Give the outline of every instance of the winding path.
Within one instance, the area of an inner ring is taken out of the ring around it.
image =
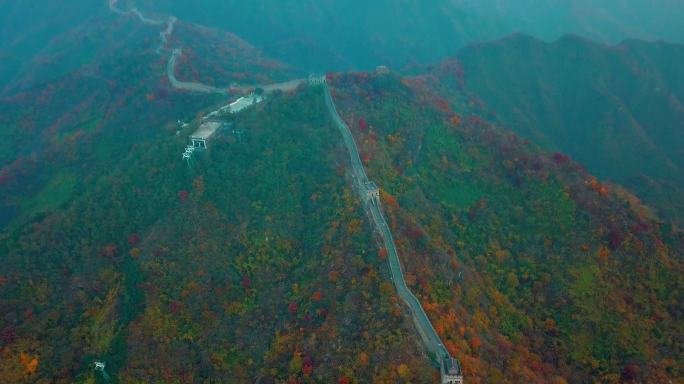
[[[166,24],[166,28],[159,33],[161,42],[160,45],[155,52],[160,53],[165,47],[168,42],[168,38],[173,32],[174,26],[177,20],[175,16],[169,16],[166,20],[150,19],[143,14],[135,7],[127,11],[122,10],[117,7],[118,0],[109,0],[109,9],[114,13],[125,16],[133,15],[139,19],[144,24],[155,26],[160,26]]]
[[[172,87],[178,89],[191,92],[220,94],[243,93],[248,93],[257,88],[261,88],[267,93],[278,91],[286,92],[296,90],[300,85],[308,83],[306,79],[296,79],[283,82],[264,85],[248,85],[227,87],[221,88],[196,82],[189,82],[178,80],[175,74],[176,63],[178,59],[182,54],[182,48],[174,48],[167,63],[167,77]],[[152,19],[147,17],[135,7],[127,11],[117,8],[118,0],[109,0],[109,9],[115,13],[124,16],[134,16],[139,19],[142,23],[153,26],[160,26],[166,24],[166,28],[159,33],[161,43],[156,52],[161,53],[168,43],[169,38],[173,32],[177,18],[173,16],[166,17],[166,20]]]
[[[181,48],[175,48],[167,64],[167,76],[172,87],[186,91],[204,93],[211,93],[228,94],[230,90],[226,89],[218,88],[200,83],[179,81],[175,75],[175,67],[177,59],[182,53]]]
[[[161,43],[156,53],[161,53],[161,50],[165,48],[173,31],[177,18],[173,16],[169,16],[166,20],[150,19],[143,14],[135,7],[127,11],[117,8],[118,0],[109,0],[109,9],[116,14],[124,16],[134,16],[139,19],[142,23],[153,26],[160,26],[166,24],[166,28],[159,33]],[[214,87],[199,83],[179,81],[175,75],[175,67],[177,59],[183,53],[179,47],[173,50],[167,65],[167,76],[172,87],[187,91],[203,93],[214,93],[227,94],[229,90]]]
[[[453,368],[454,383],[462,383],[462,375],[460,365],[456,360],[452,359],[448,351],[444,346],[419,301],[406,285],[400,261],[391,231],[380,208],[380,200],[376,198],[367,198],[367,186],[371,185],[359,156],[358,149],[350,129],[339,114],[334,104],[329,87],[325,84],[325,101],[334,121],[342,135],[350,157],[354,179],[357,189],[370,213],[377,231],[380,233],[388,253],[389,266],[393,282],[398,294],[410,310],[412,319],[427,350],[433,354],[440,366],[443,382],[450,382],[445,380],[446,364]]]
[[[134,15],[142,22],[149,25],[155,25],[155,26],[164,24],[165,22],[164,20],[160,20],[152,19],[148,18],[141,13],[137,8],[133,8],[127,11],[122,10],[117,7],[118,0],[109,0],[109,6],[110,10],[117,14],[124,15]]]
[[[281,91],[286,92],[295,90],[300,86],[307,83],[307,79],[296,79],[283,82],[263,85],[251,85],[235,86],[228,88],[220,88],[196,82],[187,82],[178,80],[175,74],[175,68],[178,57],[182,56],[182,51],[179,47],[172,51],[172,54],[167,64],[167,76],[172,87],[183,90],[192,92],[205,93],[232,94],[233,93],[247,93],[251,92],[257,88],[263,89],[265,93],[271,93],[277,91]]]

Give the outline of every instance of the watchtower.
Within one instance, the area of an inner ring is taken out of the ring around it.
[[[375,72],[376,75],[385,75],[390,73],[390,69],[387,66],[383,65],[379,65],[381,66],[377,66]]]
[[[379,189],[375,182],[371,181],[366,181],[363,186],[363,188],[365,193],[364,194],[366,201],[371,201],[377,204],[379,203],[380,196]]]
[[[445,357],[441,359],[440,366],[441,380],[441,384],[463,384],[463,376],[459,362],[455,359],[449,356],[445,356]]]
[[[307,79],[307,83],[310,85],[318,85],[326,83],[326,77],[321,75],[317,76],[317,75],[310,74]]]

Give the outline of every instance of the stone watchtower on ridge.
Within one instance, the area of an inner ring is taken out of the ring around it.
[[[371,181],[366,181],[363,186],[365,200],[374,202],[375,204],[379,204],[380,198],[379,188],[375,182]]]
[[[459,361],[449,356],[442,358],[440,364],[441,384],[464,384],[463,377],[461,367]]]
[[[307,83],[312,86],[326,83],[326,77],[323,75],[318,75],[310,74],[307,78]]]

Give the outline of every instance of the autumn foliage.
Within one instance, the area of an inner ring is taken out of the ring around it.
[[[384,259],[388,256],[388,252],[386,248],[382,247],[384,248],[380,248],[378,252],[378,256],[382,259]]]
[[[683,334],[667,300],[680,301],[684,288],[676,271],[681,268],[683,237],[678,231],[658,223],[638,199],[614,186],[599,181],[565,155],[532,148],[527,140],[494,126],[473,110],[484,107],[475,100],[464,107],[458,105],[470,95],[435,94],[441,85],[428,74],[397,82],[408,97],[377,95],[356,76],[336,79],[336,103],[340,112],[373,120],[375,158],[368,166],[368,172],[382,188],[382,203],[398,248],[408,286],[416,294],[448,351],[460,359],[467,377],[474,382],[499,382],[562,383],[591,381],[608,382],[647,382],[646,377],[657,377],[654,382],[681,377],[681,370],[673,372],[667,354],[670,336]],[[644,293],[643,287],[662,286],[661,273],[675,290],[663,295]],[[658,357],[647,363],[624,358],[632,353]],[[395,292],[391,284],[383,286],[385,294]],[[361,140],[362,149],[371,148],[370,141]],[[398,364],[395,382],[402,381]],[[659,307],[657,315],[645,307]],[[403,111],[394,115],[381,111]]]
[[[38,366],[38,358],[22,352],[19,357],[22,365],[24,366],[26,374],[31,375],[35,374],[37,370]]]
[[[4,233],[2,274],[7,280],[0,287],[0,382],[79,382],[97,378],[90,361],[101,356],[115,360],[110,372],[120,382],[170,382],[363,383],[434,382],[437,371],[420,346],[421,341],[390,278],[385,249],[380,248],[360,202],[342,168],[341,139],[323,111],[320,90],[304,90],[275,97],[260,111],[243,115],[234,122],[249,127],[252,138],[241,143],[219,140],[191,171],[177,157],[180,140],[157,140],[160,135],[132,134],[138,142],[125,163],[118,161],[101,174],[82,167],[96,188],[84,182],[76,206],[66,205],[30,219],[18,230]],[[559,163],[553,156],[494,126],[444,96],[433,103],[430,86],[416,92],[413,83],[361,74],[351,77],[335,74],[332,86],[338,108],[352,122],[360,115],[374,124],[361,134],[372,157],[367,173],[382,187],[382,208],[393,233],[408,285],[423,305],[446,348],[462,362],[469,383],[638,382],[665,382],[682,377],[682,359],[675,351],[682,331],[678,303],[682,302],[682,234],[632,208],[634,200],[617,199],[583,170]],[[116,103],[134,117],[137,109],[152,114],[168,102],[146,103],[147,87],[122,100],[138,104]],[[116,127],[138,127],[123,116],[117,125],[104,125],[98,141],[110,131],[123,140]],[[157,114],[151,121],[162,121],[171,115],[192,116],[199,107]],[[193,103],[194,97],[167,103],[178,108]],[[176,129],[172,122],[163,129],[172,136]],[[24,270],[27,265],[37,267],[33,275]],[[189,77],[202,74],[186,69]]]

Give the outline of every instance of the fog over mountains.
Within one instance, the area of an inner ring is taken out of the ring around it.
[[[670,43],[648,43],[632,40],[613,46],[607,46],[577,37],[564,37],[552,43],[545,43],[528,36],[517,35],[492,43],[480,44],[463,49],[456,56],[464,70],[464,86],[491,112],[490,118],[545,147],[569,154],[599,177],[619,183],[635,190],[650,205],[657,207],[667,219],[684,217],[684,151],[681,145],[684,141],[684,89],[684,46]]]
[[[311,70],[371,69],[380,64],[401,67],[411,64],[437,61],[454,54],[457,50],[469,44],[497,39],[514,32],[529,34],[543,40],[554,40],[565,34],[574,33],[602,42],[615,43],[627,38],[684,42],[684,4],[676,0],[608,0],[599,2],[588,0],[516,0],[441,0],[429,1],[407,0],[305,0],[299,1],[261,0],[249,1],[227,0],[141,0],[136,2],[121,0],[121,7],[136,7],[152,14],[175,15],[184,21],[230,31],[281,60]],[[0,54],[11,59],[0,74],[10,72],[20,61],[40,52],[55,34],[62,33],[106,10],[106,3],[97,1],[73,0],[63,5],[47,0],[24,2],[3,0],[0,5],[4,11],[0,18]]]
[[[450,55],[470,43],[497,39],[514,32],[526,33],[544,40],[554,40],[568,33],[574,33],[604,42],[615,43],[627,38],[637,38],[650,40],[661,39],[678,42],[684,42],[684,4],[676,0],[611,0],[603,1],[579,0],[515,0],[440,0],[430,1],[408,0],[310,0],[296,1],[262,0],[251,1],[183,0],[139,1],[140,8],[179,15],[190,21],[232,31],[256,45],[287,61],[323,70],[336,69],[368,69],[380,64],[396,66],[434,61]]]
[[[680,383],[684,378],[684,37],[684,2],[670,0],[103,0],[0,0],[0,383],[116,384],[121,383],[358,384],[461,383],[602,384]]]

